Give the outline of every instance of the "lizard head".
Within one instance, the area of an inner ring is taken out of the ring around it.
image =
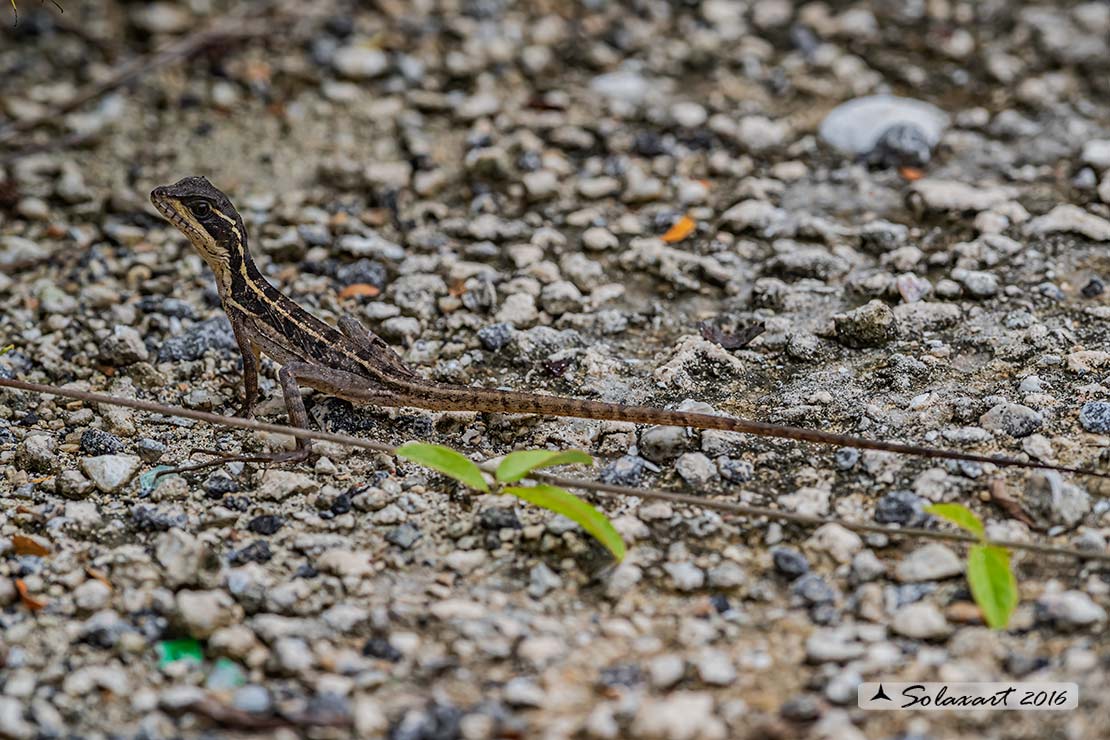
[[[157,187],[150,194],[151,201],[161,214],[188,238],[191,244],[210,266],[221,286],[229,285],[232,272],[237,271],[246,259],[246,232],[242,219],[226,195],[203,177],[186,177],[171,185]]]

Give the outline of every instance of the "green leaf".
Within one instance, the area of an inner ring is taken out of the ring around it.
[[[477,465],[458,452],[445,446],[416,442],[409,442],[398,448],[395,454],[399,457],[412,461],[433,469],[457,480],[469,487],[484,492],[489,492],[489,487]]]
[[[964,529],[977,537],[981,540],[985,539],[985,531],[983,523],[976,514],[962,504],[954,503],[931,504],[924,508],[925,512],[946,520]]]
[[[156,648],[159,658],[159,666],[163,667],[174,662],[185,660],[202,663],[204,658],[203,648],[197,640],[192,638],[175,639],[158,642]]]
[[[14,344],[8,344],[0,348],[0,355],[6,354],[8,352],[14,349]]]
[[[972,546],[969,551],[967,577],[972,595],[979,607],[988,626],[996,630],[1005,629],[1019,601],[1019,595],[1017,582],[1011,567],[1009,551],[1003,547],[982,544]]]
[[[543,484],[527,487],[506,487],[503,492],[515,496],[531,503],[567,517],[578,524],[611,552],[619,562],[625,557],[626,549],[621,538],[606,516],[587,502],[561,488]]]
[[[525,450],[511,453],[504,458],[499,465],[496,472],[497,480],[504,483],[517,482],[536,469],[568,464],[593,464],[593,457],[581,450],[554,451],[540,450]]]

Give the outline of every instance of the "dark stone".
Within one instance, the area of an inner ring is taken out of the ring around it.
[[[83,432],[80,441],[80,448],[83,453],[90,456],[96,456],[122,453],[125,447],[124,443],[116,436],[99,429],[91,428]]]
[[[239,486],[237,482],[230,478],[222,474],[214,474],[206,479],[203,486],[207,497],[213,499],[219,499],[228,494],[239,491]]]
[[[479,341],[485,349],[492,351],[497,351],[503,348],[510,342],[514,330],[512,326],[506,323],[497,323],[479,329],[476,334]]]
[[[869,165],[880,167],[922,167],[930,161],[932,154],[932,148],[925,134],[918,126],[908,123],[900,123],[892,126],[885,130],[876,143],[873,149],[865,156]]]
[[[294,574],[295,577],[307,579],[313,579],[319,576],[319,572],[313,565],[306,563],[298,567]]]
[[[853,448],[841,448],[836,451],[834,458],[837,466],[841,470],[850,470],[858,463],[861,454],[859,449]]]
[[[284,525],[284,519],[276,515],[262,515],[252,518],[246,528],[253,533],[266,536],[275,534]]]
[[[822,577],[814,573],[810,573],[797,578],[792,587],[792,592],[811,605],[818,605],[829,604],[835,601],[837,597],[837,590]]]
[[[778,547],[772,550],[772,558],[775,569],[782,574],[792,579],[806,574],[809,570],[809,564],[805,556],[796,549],[787,547]]]
[[[335,276],[336,280],[340,285],[347,286],[355,284],[368,284],[380,289],[384,288],[388,280],[387,270],[383,264],[367,259],[361,259],[355,262],[341,265],[336,269]]]
[[[485,529],[495,531],[503,529],[521,529],[522,525],[519,520],[514,509],[506,507],[488,507],[479,511],[478,518],[479,525]]]
[[[462,711],[454,706],[435,703],[424,709],[410,709],[389,729],[388,740],[457,740],[461,737],[460,726]]]
[[[264,540],[257,540],[239,550],[231,552],[228,558],[230,565],[241,565],[248,562],[254,562],[261,563],[269,561],[273,555],[268,543]]]
[[[144,462],[151,463],[157,462],[165,453],[167,449],[165,444],[159,441],[147,438],[141,438],[136,444],[136,449],[140,457]]]
[[[419,529],[416,525],[409,523],[405,523],[396,527],[387,534],[385,538],[388,542],[404,549],[409,549],[422,535]]]
[[[621,664],[604,668],[600,671],[599,684],[604,687],[633,687],[643,683],[643,674],[641,668],[635,664]]]
[[[372,637],[365,642],[362,648],[362,653],[364,656],[386,660],[390,662],[399,662],[403,657],[402,653],[393,646],[386,638],[378,637]]]
[[[599,477],[600,482],[613,485],[635,486],[639,484],[648,464],[644,458],[632,455],[625,455],[611,462],[600,470]]]
[[[1086,298],[1094,298],[1101,295],[1105,291],[1105,286],[1102,280],[1097,277],[1092,277],[1081,290],[1082,296]]]
[[[188,522],[187,516],[181,510],[161,511],[151,506],[137,505],[132,508],[131,513],[132,522],[137,529],[150,532],[165,531],[175,527],[184,528]]]
[[[1079,419],[1081,424],[1086,431],[1094,433],[1105,433],[1110,432],[1110,402],[1100,401],[1091,401],[1084,404],[1080,411]]]
[[[922,499],[908,490],[896,490],[885,495],[878,502],[875,509],[874,518],[877,523],[884,524],[896,524],[906,526],[919,522],[925,518],[923,511],[924,503]]]
[[[352,509],[351,495],[348,493],[342,493],[333,500],[330,510],[333,514],[338,515],[349,513]]]
[[[780,708],[780,713],[784,718],[797,722],[812,722],[822,715],[822,702],[811,694],[799,694],[787,700]]]

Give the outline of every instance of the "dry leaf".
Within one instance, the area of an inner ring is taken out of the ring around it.
[[[12,536],[11,541],[14,552],[18,555],[29,555],[43,557],[48,556],[51,552],[50,548],[44,545],[37,540],[27,536],[17,534]]]
[[[988,488],[991,501],[1010,517],[1027,525],[1031,529],[1036,530],[1040,529],[1030,515],[1024,509],[1020,503],[1009,495],[1004,480],[1000,478],[994,478],[990,480]]]
[[[21,601],[23,605],[32,611],[38,611],[45,607],[47,602],[36,598],[29,595],[27,587],[25,583],[22,579],[15,579],[15,585]]]
[[[99,570],[91,567],[86,567],[86,572],[89,577],[102,583],[111,590],[114,590],[112,585],[108,579],[106,574]]]
[[[691,235],[694,231],[696,227],[696,222],[688,215],[683,215],[680,219],[673,224],[661,238],[666,243],[675,243],[681,241]]]
[[[373,285],[362,283],[356,283],[345,287],[339,292],[338,297],[342,300],[354,297],[375,297],[380,295],[380,289]]]
[[[918,168],[906,166],[903,166],[898,169],[899,174],[907,181],[912,182],[919,180],[924,177],[924,171]]]

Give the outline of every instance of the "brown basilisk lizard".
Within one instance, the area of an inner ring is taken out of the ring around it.
[[[943,459],[1056,470],[1104,477],[1103,473],[1023,460],[940,449],[717,415],[440,383],[423,378],[405,364],[392,348],[352,317],[340,318],[336,328],[313,316],[269,283],[257,268],[249,252],[244,222],[226,195],[202,177],[190,177],[152,191],[151,200],[161,214],[186,236],[214,273],[220,297],[242,355],[245,396],[239,415],[249,417],[259,396],[258,375],[260,353],[265,353],[281,365],[278,375],[291,424],[307,428],[308,418],[300,391],[303,385],[357,403],[442,410],[536,414],[712,429]],[[173,472],[196,469],[233,461],[260,462],[300,461],[310,456],[309,442],[299,439],[295,450],[253,455],[229,455],[208,451],[219,459],[177,468]]]

